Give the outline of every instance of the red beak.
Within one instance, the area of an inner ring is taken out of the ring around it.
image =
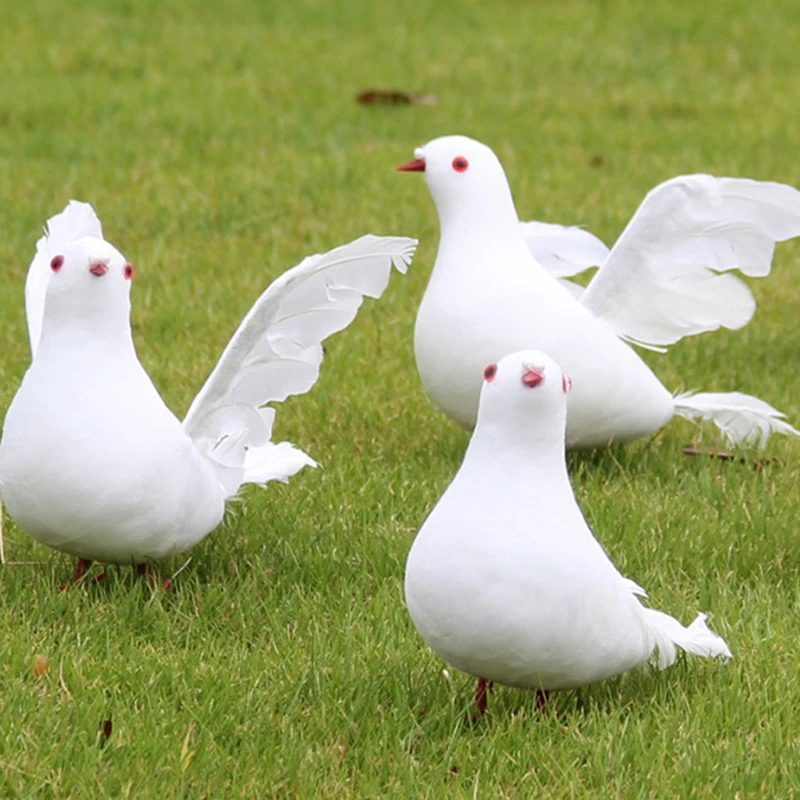
[[[522,382],[528,387],[532,388],[540,384],[544,379],[544,374],[532,368],[528,368],[522,375]]]
[[[98,277],[105,275],[108,271],[108,266],[101,262],[97,262],[90,267],[89,270],[92,274]]]
[[[395,171],[408,171],[425,172],[426,164],[424,158],[419,158],[414,160],[403,165],[397,167]]]

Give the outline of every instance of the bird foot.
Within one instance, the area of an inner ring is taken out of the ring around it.
[[[149,564],[143,563],[145,564],[138,564],[136,567],[138,577],[147,579],[150,585],[154,588],[155,584],[155,580],[153,575],[152,570]]]
[[[81,580],[94,562],[90,559],[77,558],[75,570],[72,582],[63,584],[59,587],[60,592],[67,591]],[[102,580],[104,573],[103,573],[94,580]]]
[[[137,565],[137,573],[139,577],[146,578],[151,588],[156,589],[158,584],[152,567],[149,563],[145,563]],[[165,578],[161,584],[161,589],[166,592],[171,587],[172,583],[171,578]]]
[[[549,692],[537,688],[535,695],[535,711],[537,715],[543,715],[549,705],[550,697]]]
[[[466,721],[475,723],[485,715],[488,709],[488,691],[493,687],[493,682],[487,680],[479,677],[473,698],[473,711]]]

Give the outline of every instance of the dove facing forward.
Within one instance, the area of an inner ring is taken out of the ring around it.
[[[461,135],[438,138],[415,151],[416,159],[398,170],[423,171],[439,215],[441,234],[435,264],[416,319],[415,352],[420,377],[434,403],[459,424],[471,428],[475,422],[482,366],[521,348],[536,347],[550,353],[575,380],[575,391],[570,395],[566,441],[568,448],[589,448],[650,436],[675,416],[714,422],[732,443],[765,442],[771,432],[800,435],[765,401],[738,392],[671,395],[628,342],[660,349],[686,336],[723,327],[738,328],[750,321],[756,306],[748,287],[728,271],[737,268],[751,276],[768,274],[775,243],[800,234],[800,192],[786,185],[703,175],[680,176],[652,189],[611,251],[589,233],[536,223],[520,223],[503,167],[489,147]],[[601,267],[585,290],[561,279],[594,264]],[[533,254],[546,261],[546,270]]]
[[[314,460],[290,444],[270,441],[275,410],[264,404],[307,391],[316,381],[323,355],[321,340],[351,323],[365,295],[378,298],[386,287],[393,266],[405,273],[417,243],[408,238],[367,236],[322,255],[311,256],[276,280],[248,312],[182,422],[169,410],[137,358],[129,318],[133,268],[118,250],[103,239],[100,223],[90,205],[74,202],[50,221],[28,273],[26,303],[33,360],[6,415],[0,449],[0,493],[13,519],[37,541],[78,557],[77,578],[91,562],[142,565],[189,549],[222,522],[226,502],[245,484],[287,479]]]
[[[542,691],[574,688],[609,678],[646,663],[657,652],[657,665],[664,669],[676,660],[676,647],[694,655],[731,657],[727,644],[707,627],[702,613],[688,628],[664,613],[643,606],[636,595],[646,596],[642,589],[619,573],[588,527],[574,497],[566,467],[564,438],[570,380],[553,360],[539,351],[521,351],[485,368],[476,427],[458,473],[424,523],[409,552],[405,577],[405,594],[410,615],[424,640],[448,663],[480,679],[475,701],[481,714],[486,708],[486,681]]]

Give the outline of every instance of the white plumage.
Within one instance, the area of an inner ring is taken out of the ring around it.
[[[26,303],[33,360],[7,414],[0,449],[0,493],[14,519],[37,540],[86,560],[138,564],[188,549],[221,522],[225,503],[244,484],[286,479],[314,460],[290,444],[270,441],[275,409],[263,406],[306,391],[316,382],[323,355],[321,340],[351,323],[364,296],[380,297],[394,267],[405,273],[417,243],[408,238],[366,236],[322,255],[311,256],[279,278],[260,297],[240,325],[182,423],[168,409],[137,359],[130,331],[130,266],[115,248],[103,240],[99,221],[90,205],[74,202],[48,222],[46,235],[38,244],[26,285]]]
[[[504,357],[484,379],[476,426],[460,469],[418,533],[408,557],[405,579],[406,602],[414,622],[425,641],[448,663],[483,680],[539,690],[569,689],[608,678],[643,664],[655,656],[661,669],[675,662],[678,647],[693,655],[731,657],[727,644],[707,626],[701,613],[688,628],[665,613],[643,606],[637,596],[647,596],[642,588],[619,573],[587,526],[572,492],[565,461],[564,442],[568,384],[558,364],[539,351],[523,351]]]
[[[40,338],[46,291],[51,272],[50,262],[53,257],[63,251],[69,243],[85,237],[103,239],[101,222],[90,204],[77,201],[70,201],[64,211],[48,220],[45,235],[38,240],[34,257],[28,271],[25,289],[26,315],[32,358],[36,351]]]
[[[737,269],[753,277],[769,273],[775,243],[800,234],[800,192],[783,184],[697,175],[677,177],[651,190],[610,252],[594,235],[579,229],[541,223],[520,223],[502,165],[488,147],[464,136],[439,138],[418,149],[412,169],[423,170],[440,217],[441,237],[433,272],[419,310],[415,332],[415,348],[420,376],[435,403],[463,426],[474,426],[482,366],[520,348],[537,347],[552,353],[572,376],[576,387],[570,397],[566,440],[569,448],[588,448],[650,435],[675,415],[714,422],[732,443],[765,441],[770,432],[797,434],[781,413],[760,400],[738,392],[686,394],[674,399],[625,341],[660,350],[686,336],[723,327],[738,328],[748,323],[756,307],[748,286],[729,271]],[[600,267],[585,290],[566,279],[591,266]]]
[[[800,193],[787,185],[743,179],[717,178],[707,175],[685,175],[668,180],[651,190],[609,253],[601,260],[603,244],[599,242],[594,253],[581,261],[569,248],[564,255],[576,270],[571,273],[563,262],[556,271],[540,261],[554,277],[567,277],[593,265],[601,267],[581,297],[582,303],[628,341],[656,348],[675,343],[683,337],[724,327],[736,330],[751,321],[756,304],[747,285],[728,271],[736,269],[753,278],[768,275],[776,243],[800,234]],[[564,235],[550,245],[558,253],[571,242]]]
[[[608,256],[609,250],[600,239],[590,232],[575,226],[563,226],[558,224],[535,221],[519,222],[519,227],[529,249],[537,262],[543,267],[578,299],[584,293],[584,287],[567,279],[567,278],[603,264]]]

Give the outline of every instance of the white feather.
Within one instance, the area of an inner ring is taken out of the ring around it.
[[[749,322],[755,310],[755,302],[746,284],[726,271],[736,269],[749,276],[766,276],[770,271],[775,242],[800,235],[800,192],[787,185],[743,179],[717,178],[706,175],[679,176],[659,185],[648,194],[582,296],[581,302],[623,338],[631,342],[656,348],[674,343],[685,336],[725,327],[736,330]]]
[[[785,420],[785,415],[762,400],[739,392],[719,393],[689,393],[679,395],[674,398],[676,414],[690,420],[705,420],[714,422],[732,444],[738,445],[743,443],[754,444],[763,447],[771,433],[780,433],[788,435],[800,436],[799,432]]]
[[[183,426],[201,452],[219,467],[221,474],[229,471],[226,489],[235,491],[240,483],[262,483],[274,479],[283,480],[314,461],[287,443],[273,444],[270,440],[274,409],[261,409],[264,404],[308,391],[317,380],[323,355],[321,341],[349,325],[366,295],[377,299],[387,286],[393,266],[405,273],[416,247],[416,240],[400,237],[380,237],[368,235],[322,255],[311,256],[278,278],[260,297],[239,326],[209,378],[188,410]]]
[[[100,221],[90,204],[71,200],[63,211],[48,220],[45,227],[44,235],[38,240],[34,257],[29,267],[25,288],[25,305],[32,358],[38,346],[44,311],[45,294],[51,273],[50,263],[53,257],[61,252],[68,243],[90,235],[102,239],[102,229]]]
[[[534,257],[553,277],[562,278],[576,275],[590,268],[601,266],[607,259],[609,251],[605,244],[593,234],[579,227],[534,221],[520,222],[520,228],[527,245]]]
[[[658,651],[656,663],[659,669],[664,669],[672,665],[676,660],[678,647],[690,654],[706,658],[717,657],[729,659],[733,656],[726,642],[706,625],[707,615],[700,613],[688,627],[683,626],[679,621],[667,614],[655,609],[643,607],[642,612]]]

